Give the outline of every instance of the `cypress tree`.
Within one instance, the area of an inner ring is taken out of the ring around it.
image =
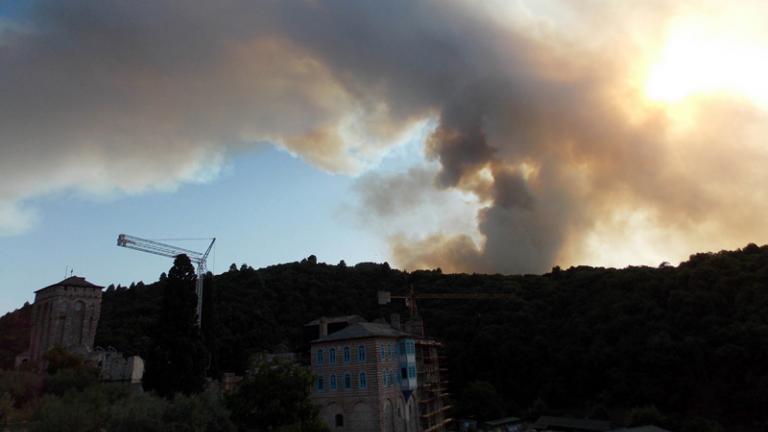
[[[165,397],[171,397],[178,392],[188,394],[202,392],[205,382],[205,373],[208,363],[208,355],[197,322],[196,312],[197,296],[195,292],[196,272],[187,255],[178,255],[169,271],[162,299],[162,310],[157,322],[153,338],[153,345],[148,356],[143,382],[145,390],[152,390]]]
[[[206,348],[210,355],[208,372],[208,376],[215,378],[220,378],[218,337],[219,333],[217,314],[215,306],[217,294],[213,274],[209,271],[204,278],[204,283],[202,313],[202,320],[201,324],[203,340]]]

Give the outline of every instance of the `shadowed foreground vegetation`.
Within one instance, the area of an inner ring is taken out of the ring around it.
[[[459,402],[485,397],[486,404],[460,404],[460,414],[488,416],[546,412],[619,419],[650,417],[675,430],[764,430],[768,424],[768,280],[768,247],[748,246],[740,250],[695,255],[677,267],[632,267],[621,270],[589,267],[557,268],[542,276],[446,275],[437,270],[405,273],[383,264],[364,263],[353,267],[317,263],[316,258],[254,270],[245,264],[209,279],[205,305],[210,320],[203,330],[216,370],[243,373],[252,354],[283,344],[300,351],[305,345],[302,324],[321,316],[359,314],[369,319],[384,318],[394,311],[406,316],[402,305],[377,306],[378,289],[404,293],[411,283],[421,292],[504,292],[516,294],[508,300],[478,301],[425,300],[418,304],[428,333],[444,341],[450,371],[451,391]],[[146,357],[150,349],[150,331],[159,314],[166,277],[157,282],[105,289],[97,343]],[[24,333],[23,309],[0,318],[0,360],[7,362],[21,344],[13,342],[29,335],[7,336],[12,329]]]
[[[152,432],[170,431],[203,432],[267,431],[278,432],[300,431],[307,432],[326,432],[327,428],[320,423],[317,409],[311,405],[308,397],[313,379],[307,371],[293,364],[278,362],[253,362],[249,373],[233,393],[224,396],[215,384],[199,392],[186,394],[181,391],[164,398],[153,392],[143,392],[139,388],[123,384],[99,382],[97,370],[62,350],[54,349],[48,354],[49,370],[39,374],[26,371],[0,370],[0,429],[39,432]]]

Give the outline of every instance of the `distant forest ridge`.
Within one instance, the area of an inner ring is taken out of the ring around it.
[[[469,383],[490,382],[498,395],[498,414],[519,414],[535,406],[578,415],[619,412],[636,407],[655,406],[663,416],[708,419],[727,426],[728,430],[757,430],[768,423],[768,282],[768,246],[748,245],[740,250],[696,254],[678,266],[607,268],[580,266],[539,275],[444,274],[439,270],[405,272],[390,268],[388,264],[363,263],[355,266],[319,264],[313,256],[303,261],[254,269],[244,264],[208,279],[204,309],[211,319],[204,331],[215,339],[214,358],[218,371],[244,372],[251,355],[283,345],[298,351],[304,347],[303,324],[320,316],[358,314],[370,320],[389,317],[393,311],[408,316],[402,302],[384,306],[377,305],[377,291],[386,290],[403,295],[412,284],[417,292],[466,292],[514,294],[504,300],[420,300],[419,309],[427,334],[444,342],[453,396],[460,400]],[[165,276],[155,283],[105,289],[96,345],[114,347],[126,353],[144,355],[148,349],[150,332],[158,316]],[[14,355],[26,349],[30,327],[30,307],[26,306],[0,318],[0,367],[11,367]]]

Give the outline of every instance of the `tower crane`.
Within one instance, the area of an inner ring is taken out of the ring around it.
[[[204,253],[194,251],[187,249],[166,244],[156,241],[141,238],[124,234],[119,234],[117,241],[118,246],[124,247],[153,254],[172,258],[183,254],[189,257],[190,261],[196,265],[197,275],[196,286],[195,286],[197,297],[197,320],[198,326],[201,326],[202,310],[203,278],[207,269],[206,262],[209,254],[217,238],[212,238],[209,245]]]

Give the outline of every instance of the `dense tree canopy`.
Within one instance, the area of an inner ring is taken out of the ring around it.
[[[15,356],[27,350],[30,341],[30,337],[32,321],[31,317],[32,307],[29,303],[25,303],[21,308],[6,314],[0,318],[0,369],[9,369],[14,367],[15,360]]]
[[[0,370],[0,426],[8,425],[8,430],[40,432],[150,432],[173,431],[208,432],[233,432],[238,429],[230,419],[230,414],[218,392],[210,390],[189,396],[179,393],[171,399],[161,398],[153,393],[136,391],[128,385],[116,383],[102,383],[98,377],[98,370],[87,364],[83,359],[62,350],[53,350],[48,360],[53,366],[41,374],[26,371]]]
[[[236,392],[228,397],[227,404],[231,410],[233,420],[244,430],[257,432],[276,431],[324,432],[329,429],[320,421],[318,409],[311,402],[309,398],[314,379],[308,370],[292,363],[277,361],[259,361],[253,364],[243,382],[239,384]]]
[[[453,395],[461,401],[470,381],[490,382],[508,410],[520,406],[519,415],[545,405],[549,411],[582,415],[599,412],[620,413],[623,419],[635,408],[653,406],[671,427],[684,430],[683,417],[707,426],[717,421],[729,430],[759,430],[768,420],[768,282],[768,247],[748,246],[738,251],[697,254],[678,266],[611,268],[574,267],[540,275],[511,276],[467,274],[446,275],[438,271],[400,272],[383,264],[329,265],[311,260],[256,269],[243,264],[213,278],[217,288],[213,306],[218,318],[215,332],[221,371],[244,372],[251,354],[285,344],[299,351],[306,349],[302,324],[321,316],[359,314],[369,319],[386,318],[392,311],[406,315],[403,305],[377,306],[377,289],[404,293],[412,283],[417,291],[450,292],[502,292],[515,294],[506,300],[484,301],[423,300],[419,305],[427,333],[444,341]],[[160,314],[167,282],[132,288],[110,287],[104,294],[97,344],[147,356],[153,343],[147,336]],[[1,329],[8,316],[0,320]]]
[[[306,349],[302,325],[320,316],[359,314],[369,319],[386,318],[394,311],[406,315],[403,305],[377,306],[377,290],[404,292],[412,283],[417,291],[450,292],[504,292],[517,294],[508,300],[484,301],[425,300],[418,304],[428,333],[444,341],[453,393],[460,401],[469,381],[491,382],[508,407],[530,408],[538,398],[552,410],[566,410],[585,416],[601,406],[612,412],[653,405],[672,422],[677,417],[714,419],[724,424],[750,427],[768,420],[768,369],[768,256],[768,247],[750,245],[739,251],[698,254],[678,266],[611,268],[574,267],[539,276],[514,276],[467,274],[444,275],[439,271],[400,272],[385,264],[363,263],[352,267],[328,265],[308,260],[255,270],[247,266],[216,276],[219,354],[223,371],[244,372],[250,354],[284,343],[298,350]],[[151,302],[158,302],[159,291],[150,286],[142,294],[115,290],[104,295],[105,307],[121,309],[114,322],[105,312],[98,341],[145,353],[140,337],[106,339],[118,326],[144,319],[139,313],[125,315],[131,310],[152,312]]]

